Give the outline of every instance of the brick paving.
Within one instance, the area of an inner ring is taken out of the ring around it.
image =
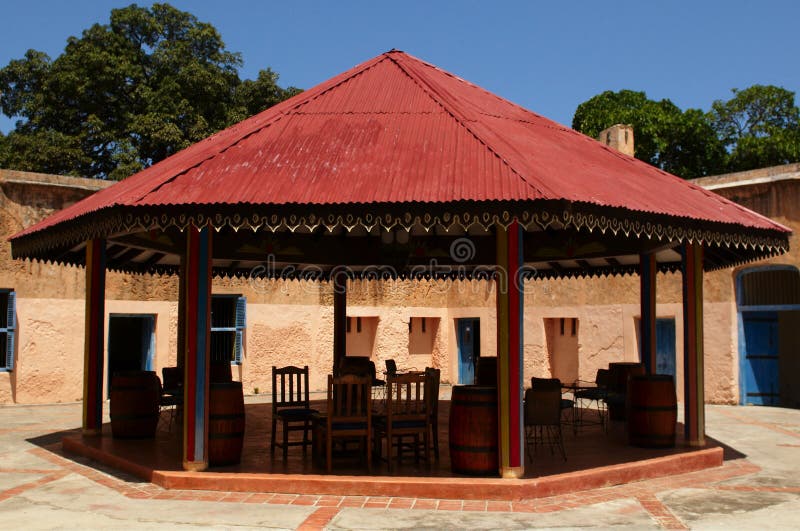
[[[28,455],[50,464],[55,468],[7,465],[0,468],[0,479],[11,474],[35,475],[40,477],[0,491],[0,504],[73,474],[77,474],[103,487],[135,500],[203,501],[224,504],[262,504],[309,507],[315,509],[298,528],[304,530],[323,529],[332,522],[342,510],[363,509],[488,513],[537,513],[541,514],[556,513],[621,500],[635,500],[656,526],[665,529],[689,529],[689,525],[659,500],[659,494],[685,488],[732,492],[800,494],[800,483],[784,485],[764,485],[755,480],[762,468],[743,457],[726,460],[721,467],[614,486],[541,498],[508,501],[445,499],[379,496],[302,495],[281,493],[260,493],[181,490],[167,490],[83,458],[64,455],[59,444],[52,444],[26,449]],[[781,424],[739,413],[734,409],[724,409],[721,414],[739,422],[785,436],[800,438],[797,424]],[[41,430],[39,425],[7,432],[23,432]],[[736,479],[735,485],[725,482]],[[779,446],[793,447],[784,443]]]

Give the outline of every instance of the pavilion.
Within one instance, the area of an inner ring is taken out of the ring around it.
[[[578,275],[639,274],[641,279],[642,359],[649,371],[654,369],[656,272],[681,270],[683,274],[685,397],[685,441],[702,446],[704,437],[702,272],[782,253],[788,249],[789,228],[520,107],[401,51],[391,50],[215,135],[22,231],[12,238],[13,257],[86,265],[86,325],[83,412],[83,433],[98,434],[102,424],[104,282],[106,269],[179,274],[180,281],[178,342],[185,373],[183,465],[188,471],[207,468],[210,292],[213,275],[245,275],[269,260],[263,275],[329,281],[334,291],[333,362],[345,354],[346,278],[484,278],[497,282],[497,346],[501,477],[520,477],[524,468],[523,389],[523,292],[525,280]]]

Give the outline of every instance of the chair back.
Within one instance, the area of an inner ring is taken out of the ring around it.
[[[560,394],[561,386],[561,381],[557,378],[543,378],[531,377],[531,388],[539,390],[544,390],[557,389]]]
[[[309,370],[308,366],[301,367],[289,366],[279,368],[273,365],[272,370],[272,406],[273,412],[283,408],[310,408],[309,389]]]
[[[597,370],[595,381],[596,385],[600,388],[607,388],[610,383],[610,373],[608,369],[601,368]]]
[[[183,378],[184,372],[182,367],[163,367],[162,371],[163,389],[168,390],[176,390],[181,388],[183,383]]]
[[[397,372],[397,367],[396,363],[394,359],[386,359],[385,362],[386,374],[389,375],[395,375]]]
[[[328,375],[327,412],[329,425],[333,423],[348,423],[365,421],[369,424],[371,417],[371,378],[367,375],[344,374],[339,376]]]
[[[561,397],[560,388],[530,388],[525,391],[524,410],[524,421],[526,425],[536,426],[537,425],[560,425],[561,419]]]
[[[339,375],[351,374],[358,375],[367,375],[371,377],[373,381],[376,379],[376,370],[374,362],[369,358],[365,356],[347,356],[340,359]]]
[[[427,401],[425,395],[426,374],[416,372],[389,376],[387,381],[386,394],[386,403],[387,423],[401,422],[427,421],[428,417]]]
[[[438,419],[439,388],[440,386],[440,369],[426,367],[425,372],[425,396],[428,402],[427,407],[431,419]]]

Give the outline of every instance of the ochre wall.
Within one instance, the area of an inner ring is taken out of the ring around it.
[[[16,289],[18,317],[17,363],[13,372],[0,372],[0,403],[32,403],[74,401],[81,398],[83,362],[84,269],[10,259],[10,247],[4,236],[0,246],[0,288]],[[493,284],[480,281],[382,282],[350,281],[347,315],[378,317],[372,358],[380,372],[387,358],[395,359],[399,368],[440,367],[443,382],[456,382],[458,371],[455,319],[468,317],[481,319],[481,354],[496,355],[496,314]],[[214,279],[214,294],[244,294],[249,301],[243,365],[234,367],[234,377],[243,381],[246,394],[271,392],[271,365],[310,365],[312,389],[323,390],[332,359],[332,289],[328,283]],[[578,378],[593,381],[597,369],[613,361],[638,361],[635,324],[639,311],[639,277],[622,277],[554,280],[536,279],[525,284],[524,345],[524,378],[550,375],[544,319],[578,318]],[[706,273],[704,281],[705,307],[705,388],[707,402],[735,404],[738,400],[738,327],[733,281],[739,268]],[[177,279],[143,275],[124,275],[108,272],[106,312],[157,314],[155,368],[177,364]],[[94,183],[76,179],[76,188],[50,175],[31,185],[7,182],[8,172],[0,172],[0,229],[6,237],[32,222],[87,195]],[[763,186],[754,184],[746,190],[728,189],[719,190],[793,228],[799,228],[800,188],[794,179]],[[677,395],[682,398],[682,344],[681,274],[657,275],[657,316],[676,318]],[[437,320],[430,355],[410,353],[408,322],[414,316]],[[762,263],[800,264],[797,236],[792,236],[790,253]]]

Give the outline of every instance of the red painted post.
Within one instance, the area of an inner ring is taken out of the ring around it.
[[[185,300],[185,328],[186,332],[184,368],[184,436],[183,469],[193,471],[205,470],[208,466],[208,426],[209,354],[212,268],[212,246],[211,231],[207,226],[199,230],[191,227],[187,230]]]
[[[337,269],[333,272],[331,280],[334,292],[333,295],[333,306],[334,318],[333,323],[334,329],[333,373],[336,374],[342,359],[346,356],[347,308],[347,276],[345,272]]]
[[[103,379],[104,373],[104,330],[105,314],[104,305],[106,266],[105,240],[101,239],[87,241],[86,250],[86,272],[84,366],[83,407],[83,417],[82,430],[85,435],[99,435],[102,430]]]
[[[686,243],[683,249],[683,303],[684,335],[684,408],[685,441],[691,446],[703,446],[705,441],[704,398],[703,297],[703,247],[697,243]]]
[[[497,318],[498,391],[499,447],[500,475],[505,478],[521,478],[524,472],[524,422],[522,406],[523,394],[522,370],[523,366],[523,305],[522,280],[519,276],[523,258],[522,229],[516,220],[507,229],[497,228]]]

